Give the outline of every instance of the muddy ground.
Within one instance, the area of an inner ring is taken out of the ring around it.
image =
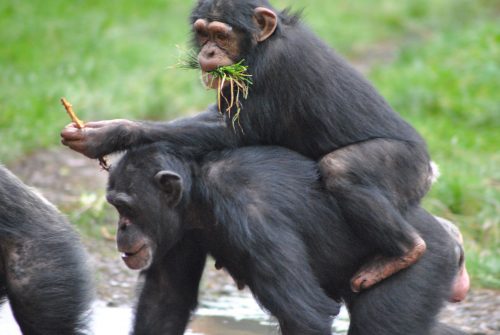
[[[98,197],[104,194],[107,173],[100,168],[97,162],[87,159],[64,148],[56,148],[37,152],[9,165],[9,168],[28,184],[37,188],[51,201],[58,205],[64,213],[70,209],[79,208],[84,212],[87,208],[82,203],[82,194],[94,194]],[[97,284],[97,294],[99,299],[104,301],[111,306],[130,305],[134,302],[137,273],[127,269],[122,263],[118,254],[113,240],[112,215],[103,215],[104,222],[95,223],[106,228],[97,236],[83,238],[89,252]],[[449,324],[457,326],[475,335],[487,335],[500,334],[500,292],[486,289],[473,289],[465,301],[457,304],[449,304],[442,314],[442,320]],[[234,286],[230,278],[210,265],[205,275],[203,283],[203,290],[209,294],[231,294],[234,290]]]

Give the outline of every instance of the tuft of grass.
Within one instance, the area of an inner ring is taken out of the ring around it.
[[[248,96],[249,88],[252,83],[251,76],[248,72],[248,66],[244,65],[244,60],[226,66],[221,66],[205,74],[207,76],[211,76],[210,87],[214,81],[218,80],[217,91],[217,100],[219,111],[222,114],[222,101],[226,102],[226,107],[225,111],[231,118],[231,111],[233,107],[237,109],[232,118],[232,125],[234,130],[237,122],[241,130],[242,129],[239,120],[242,104],[240,98],[246,99]],[[184,52],[176,67],[183,69],[192,69],[201,70],[196,53],[192,50]],[[230,88],[230,96],[228,97],[224,96],[223,88],[227,82],[229,82]]]
[[[251,77],[248,73],[248,66],[243,65],[244,59],[239,62],[228,66],[222,66],[208,73],[212,75],[212,80],[218,80],[218,87],[217,92],[219,112],[221,112],[221,100],[224,99],[227,105],[226,110],[230,118],[232,108],[235,107],[236,111],[232,118],[232,124],[234,130],[237,121],[240,129],[242,129],[239,123],[239,117],[242,105],[240,99],[240,93],[245,100],[248,96],[249,86],[252,84]],[[230,98],[224,97],[223,88],[227,80],[229,81],[230,89]]]
[[[197,56],[196,52],[192,49],[188,50],[183,49],[179,46],[176,47],[179,49],[181,54],[179,58],[178,63],[173,67],[176,68],[191,70],[192,69],[201,70],[199,62]]]

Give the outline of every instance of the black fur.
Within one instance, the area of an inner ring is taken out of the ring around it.
[[[87,317],[93,295],[90,272],[86,264],[86,255],[77,235],[63,216],[50,204],[26,186],[5,168],[0,165],[0,298],[8,299],[21,330],[26,335],[63,335],[86,334]]]
[[[285,11],[278,13],[278,26],[274,34],[262,43],[251,42],[256,28],[253,17],[254,9],[259,6],[272,8],[268,1],[254,0],[202,0],[195,6],[190,19],[192,23],[200,18],[227,22],[243,36],[240,42],[241,58],[246,60],[252,79],[248,99],[243,100],[239,121],[233,130],[232,118],[226,114],[221,116],[215,106],[196,116],[167,123],[137,122],[134,127],[120,128],[109,133],[106,141],[99,141],[99,155],[137,145],[163,140],[182,147],[185,154],[201,156],[210,151],[249,145],[279,145],[298,152],[314,160],[322,160],[321,171],[327,188],[336,195],[340,210],[366,242],[380,249],[382,254],[390,256],[401,256],[412,247],[415,240],[415,229],[404,218],[406,211],[414,209],[429,189],[431,172],[426,144],[417,132],[395,112],[367,80],[317,37],[301,21],[298,15]],[[231,96],[226,90],[225,96]]]
[[[448,296],[457,268],[453,256],[452,240],[439,224],[427,224],[435,219],[419,207],[409,211],[406,218],[428,242],[428,251],[418,263],[358,295],[350,290],[350,277],[369,256],[380,251],[362,240],[343,220],[336,202],[321,184],[316,163],[294,152],[278,147],[249,147],[209,154],[200,161],[185,157],[166,145],[156,144],[129,151],[111,170],[107,194],[111,199],[119,195],[138,200],[128,205],[128,215],[136,226],[156,242],[153,264],[144,271],[146,279],[137,310],[134,334],[183,334],[190,312],[196,305],[197,291],[206,253],[211,254],[237,281],[247,284],[258,301],[278,319],[282,333],[287,335],[330,334],[331,320],[338,312],[340,300],[346,303],[351,315],[350,335],[438,335],[450,334],[450,329],[436,322],[436,316]],[[160,171],[172,171],[182,177],[182,199],[174,208],[166,203],[167,194],[159,186],[155,176]],[[455,329],[451,334],[464,334]]]

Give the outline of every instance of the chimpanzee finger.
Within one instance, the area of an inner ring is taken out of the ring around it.
[[[109,120],[104,120],[102,121],[90,121],[85,123],[85,128],[99,128],[104,127],[110,124],[112,122]]]
[[[62,139],[61,142],[64,145],[77,152],[89,157],[88,146],[82,141],[74,141]],[[92,157],[90,157],[90,158],[94,158]]]
[[[75,124],[71,123],[64,127],[60,134],[60,136],[64,139],[69,141],[76,140],[81,140],[84,136],[82,129],[77,128]]]

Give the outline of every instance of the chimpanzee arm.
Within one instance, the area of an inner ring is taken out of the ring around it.
[[[237,220],[228,215],[229,221],[221,223],[231,240],[233,254],[246,255],[241,259],[247,259],[241,265],[239,273],[258,301],[273,315],[278,319],[282,333],[289,335],[301,335],[305,334],[318,335],[331,334],[331,327],[332,317],[338,314],[340,306],[325,294],[308,262],[309,256],[303,241],[291,228],[280,224],[282,220],[288,219],[276,212],[269,212],[262,208],[257,209],[253,206],[249,205],[251,209],[247,211],[246,219],[235,211],[228,210],[237,216]],[[260,215],[266,212],[270,215]]]
[[[280,324],[281,332],[288,335],[310,334],[319,335],[331,334],[331,327],[332,317],[337,315],[339,311],[339,305],[325,294],[307,261],[308,257],[302,241],[294,234],[275,228],[274,238],[265,243],[261,238],[257,247],[252,248],[252,272],[248,274],[252,278],[248,284],[253,293],[263,306],[276,316]]]
[[[208,151],[234,147],[238,141],[237,136],[233,129],[229,128],[214,105],[205,111],[194,116],[182,118],[168,122],[133,121],[121,119],[91,122],[86,123],[84,129],[79,129],[73,124],[68,125],[61,131],[62,143],[70,148],[91,158],[98,158],[117,151],[125,150],[134,146],[160,141],[166,141],[177,147],[182,146],[188,154],[202,154]]]
[[[137,307],[133,335],[159,334],[172,335],[183,335],[191,313],[197,305],[198,287],[206,257],[205,251],[192,239],[188,237],[166,254],[162,261],[156,262],[145,272],[146,278]]]

